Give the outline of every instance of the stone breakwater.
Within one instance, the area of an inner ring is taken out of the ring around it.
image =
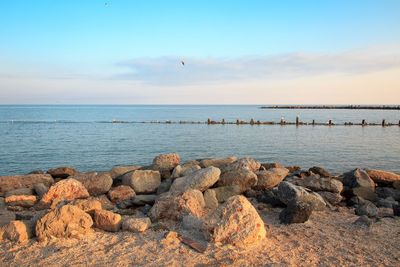
[[[210,242],[219,245],[232,245],[239,248],[255,246],[262,240],[268,237],[268,228],[259,214],[257,210],[264,207],[281,209],[279,217],[280,224],[305,223],[313,213],[326,209],[337,210],[344,207],[350,209],[359,217],[353,224],[369,227],[382,216],[400,216],[400,174],[379,170],[355,169],[337,176],[332,175],[322,167],[315,167],[305,170],[297,166],[284,166],[278,163],[261,163],[254,159],[232,157],[195,160],[182,163],[178,154],[163,154],[155,157],[150,166],[117,166],[106,172],[90,172],[82,173],[71,167],[59,167],[45,171],[34,171],[26,175],[0,176],[0,240],[6,240],[10,242],[24,242],[34,238],[40,242],[57,238],[80,238],[94,231],[118,232],[123,231],[141,233],[151,229],[170,229],[161,242],[167,244],[181,242],[198,252],[204,252]]]

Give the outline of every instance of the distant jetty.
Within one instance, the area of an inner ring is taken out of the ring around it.
[[[259,108],[264,109],[352,109],[359,110],[357,109],[368,110],[400,110],[400,105],[275,105],[271,106],[262,106]]]

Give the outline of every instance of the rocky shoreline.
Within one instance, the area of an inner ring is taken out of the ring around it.
[[[278,163],[261,163],[254,159],[230,157],[225,158],[194,160],[182,163],[178,154],[164,154],[156,156],[150,166],[117,166],[107,172],[91,172],[81,173],[71,167],[59,167],[45,171],[35,171],[26,175],[0,176],[0,239],[11,246],[37,243],[46,244],[55,240],[85,240],[88,236],[99,233],[145,235],[150,231],[162,231],[162,238],[158,241],[164,246],[176,246],[181,243],[195,253],[208,253],[211,247],[232,247],[246,250],[265,244],[266,240],[274,238],[269,231],[269,225],[264,218],[263,212],[277,213],[277,224],[284,226],[306,224],[314,214],[334,212],[356,216],[350,224],[368,229],[382,219],[391,218],[398,226],[400,213],[400,175],[393,172],[357,169],[335,176],[321,167],[315,167],[305,170],[295,166],[284,166]]]

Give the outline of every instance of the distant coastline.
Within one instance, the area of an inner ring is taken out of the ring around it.
[[[347,109],[378,110],[400,110],[400,105],[273,105],[269,106],[262,106],[259,108],[264,109]]]

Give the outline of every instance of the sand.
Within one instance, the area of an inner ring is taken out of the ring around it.
[[[321,212],[314,212],[309,221],[303,224],[282,225],[277,221],[280,209],[265,207],[261,203],[259,212],[266,224],[267,230],[267,238],[260,244],[253,248],[240,249],[230,246],[218,246],[214,244],[208,244],[207,250],[203,253],[199,253],[182,243],[167,244],[163,239],[168,229],[151,229],[142,234],[129,232],[109,233],[98,230],[80,240],[70,239],[61,239],[40,243],[33,239],[25,244],[15,244],[3,241],[0,246],[0,266],[7,266],[182,266],[399,266],[400,258],[400,218],[386,217],[379,219],[370,227],[352,224],[358,217],[349,208],[341,207],[335,211],[329,210]]]

